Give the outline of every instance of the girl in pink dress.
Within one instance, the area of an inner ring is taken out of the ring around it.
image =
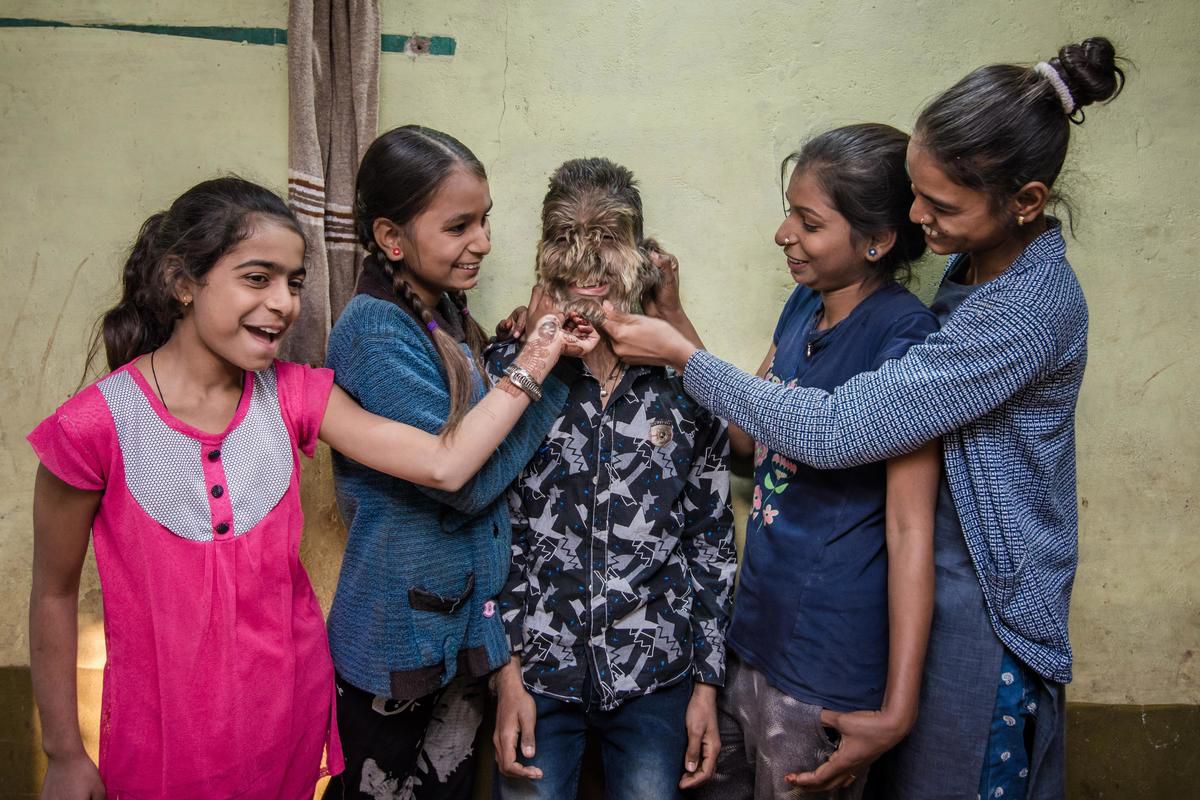
[[[275,360],[280,339],[298,314],[306,245],[293,215],[275,194],[238,178],[225,178],[198,184],[144,224],[124,268],[123,298],[103,317],[101,331],[111,372],[67,401],[28,436],[40,459],[34,498],[35,555],[31,604],[31,667],[49,764],[42,796],[57,798],[311,798],[319,776],[343,769],[335,722],[333,673],[322,614],[298,555],[302,529],[298,454],[312,455],[318,438],[370,468],[437,488],[456,490],[483,464],[538,392],[504,380],[469,413],[453,438],[436,436],[367,413],[333,383],[332,372]],[[78,583],[91,532],[101,581],[107,651],[101,717],[99,769],[85,754],[77,721],[75,672]],[[543,380],[561,353],[589,350],[598,337],[585,325],[545,316],[520,361],[534,383]]]

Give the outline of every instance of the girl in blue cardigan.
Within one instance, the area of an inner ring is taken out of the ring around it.
[[[474,772],[472,742],[482,716],[484,677],[508,661],[508,643],[494,600],[508,573],[511,531],[504,492],[541,443],[565,401],[566,387],[551,376],[542,386],[524,384],[543,398],[520,421],[476,476],[457,492],[443,492],[395,479],[335,453],[334,468],[339,506],[350,532],[328,626],[338,685],[338,719],[347,769],[330,784],[326,798],[368,797],[410,788],[419,797],[470,797]],[[492,204],[483,165],[463,144],[441,132],[407,125],[383,134],[367,150],[357,175],[355,221],[360,242],[368,252],[356,292],[331,332],[327,359],[339,385],[371,412],[429,431],[454,431],[485,387],[479,357],[487,336],[469,314],[464,292],[477,284],[481,263],[490,250],[489,212]],[[436,715],[437,743],[421,747]]]
[[[951,256],[934,307],[943,327],[899,358],[851,379],[834,391],[771,384],[706,354],[665,321],[614,314],[605,327],[620,356],[635,363],[666,363],[684,370],[684,384],[697,400],[773,449],[818,468],[842,468],[908,453],[941,436],[946,470],[935,525],[935,606],[917,724],[876,783],[880,796],[900,798],[1058,798],[1064,796],[1064,690],[1073,666],[1066,618],[1077,559],[1074,414],[1087,353],[1087,305],[1068,260],[1059,221],[1045,213],[1068,149],[1071,123],[1082,123],[1084,106],[1114,98],[1125,80],[1109,40],[1094,38],[1062,48],[1056,57],[1033,66],[999,65],[979,68],[934,100],[919,116],[906,161],[915,196],[909,218],[923,226],[929,249]],[[819,770],[792,779],[810,793],[842,787],[863,767],[865,717],[824,711],[821,719],[841,735],[841,746]]]

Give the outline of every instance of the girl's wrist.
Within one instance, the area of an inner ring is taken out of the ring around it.
[[[531,352],[532,347],[528,346],[516,356],[513,362],[514,365],[524,370],[540,385],[545,381],[558,359],[558,353],[540,349],[535,352]]]
[[[674,347],[671,356],[671,364],[678,373],[683,374],[692,356],[701,350],[692,343],[684,339],[681,343]]]
[[[42,748],[48,760],[55,761],[69,761],[79,758],[88,758],[84,745],[80,736],[76,735],[73,741],[56,742],[43,736]]]
[[[880,711],[880,716],[887,726],[892,732],[897,741],[907,735],[916,722],[917,713],[915,708],[900,708],[889,706],[886,701]]]

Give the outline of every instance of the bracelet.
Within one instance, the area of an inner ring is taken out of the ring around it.
[[[542,400],[542,387],[526,369],[514,363],[508,366],[504,371],[505,376],[516,386],[523,391],[535,402]]]

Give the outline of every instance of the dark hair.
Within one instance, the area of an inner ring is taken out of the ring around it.
[[[918,117],[914,138],[937,159],[950,177],[968,188],[986,192],[997,207],[1030,181],[1039,181],[1052,188],[1062,169],[1068,149],[1071,123],[1082,124],[1086,105],[1114,100],[1123,87],[1125,78],[1111,41],[1101,36],[1065,46],[1048,62],[1071,96],[1061,99],[1053,80],[1035,67],[995,65],[978,68],[931,102]],[[1059,193],[1051,193],[1051,200],[1061,200]]]
[[[144,222],[123,267],[121,302],[101,316],[88,352],[84,379],[102,343],[110,371],[164,345],[173,333],[176,322],[183,316],[184,307],[176,295],[177,282],[184,277],[199,284],[222,256],[253,233],[257,220],[268,219],[304,236],[295,217],[281,198],[264,187],[233,175],[202,182],[183,193],[166,211],[156,213]]]
[[[909,211],[914,199],[905,165],[908,135],[890,126],[873,123],[864,123],[837,128],[818,135],[781,163],[781,179],[785,180],[789,165],[794,165],[794,173],[808,172],[814,176],[834,207],[849,223],[853,235],[860,241],[893,229],[896,235],[895,244],[882,258],[870,264],[878,277],[890,281],[909,282],[912,263],[925,252],[925,240],[920,226],[909,219]]]
[[[381,134],[368,148],[357,173],[354,211],[356,234],[367,252],[363,269],[378,271],[391,281],[397,300],[411,310],[420,321],[441,359],[450,395],[450,408],[445,430],[452,431],[461,423],[472,404],[476,368],[482,374],[482,352],[487,343],[487,334],[468,312],[465,292],[457,291],[448,293],[461,316],[467,344],[474,357],[474,367],[453,338],[436,325],[431,326],[432,312],[413,291],[405,276],[407,268],[403,261],[391,262],[374,239],[374,222],[382,217],[404,228],[428,207],[440,186],[455,169],[464,169],[483,180],[488,179],[483,165],[467,147],[449,134],[415,125],[406,125]]]
[[[588,194],[603,197],[634,212],[629,217],[635,242],[639,246],[644,246],[644,217],[642,201],[636,179],[630,170],[606,158],[593,157],[568,160],[559,166],[550,177],[548,191],[543,200],[542,213],[543,237],[550,235],[561,222],[555,219],[552,211],[555,207],[580,195]]]

